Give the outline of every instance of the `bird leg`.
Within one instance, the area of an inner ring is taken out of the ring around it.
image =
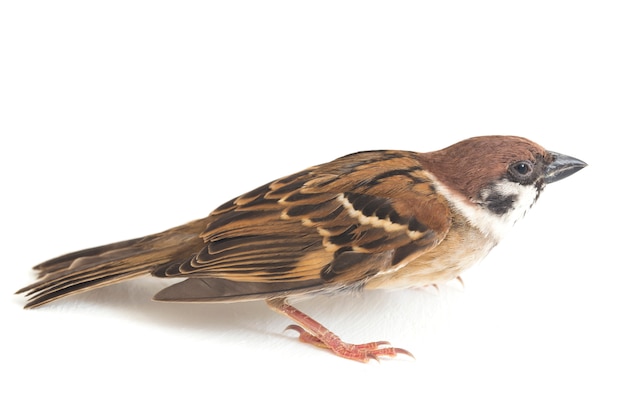
[[[393,357],[402,354],[413,357],[411,353],[404,349],[392,347],[385,341],[381,341],[362,344],[352,344],[344,342],[340,338],[318,322],[286,302],[285,298],[273,298],[267,300],[268,306],[275,311],[283,314],[295,321],[298,325],[290,325],[285,329],[295,330],[300,334],[299,339],[302,342],[330,350],[337,355],[341,357],[367,363],[371,358],[377,360],[381,357]]]

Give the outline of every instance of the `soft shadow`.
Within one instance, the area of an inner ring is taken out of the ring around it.
[[[263,301],[254,301],[234,303],[179,303],[157,302],[152,300],[153,295],[164,287],[171,285],[173,281],[147,277],[94,290],[59,300],[44,307],[62,310],[88,308],[92,313],[109,314],[131,320],[142,321],[154,326],[166,326],[172,330],[186,332],[227,332],[239,330],[261,334],[282,334],[282,330],[290,323],[288,319],[270,310]],[[321,296],[293,302],[296,306],[331,329],[348,337],[391,337],[400,334],[410,337],[425,321],[442,314],[451,298],[458,297],[461,291],[445,288],[437,293],[431,290],[410,290],[390,292],[379,291],[331,296]],[[377,336],[376,331],[385,333]]]

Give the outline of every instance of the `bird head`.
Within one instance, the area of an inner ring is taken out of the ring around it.
[[[483,136],[468,139],[438,151],[421,154],[420,158],[425,169],[431,173],[439,189],[458,211],[463,213],[468,220],[485,233],[499,240],[504,233],[531,208],[546,185],[568,177],[587,165],[581,160],[555,152],[548,151],[539,145],[527,139],[515,136]]]

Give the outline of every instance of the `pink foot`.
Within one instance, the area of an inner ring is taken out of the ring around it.
[[[410,352],[404,349],[388,346],[389,342],[383,341],[373,342],[362,344],[352,344],[346,343],[339,339],[336,335],[329,333],[329,335],[335,336],[328,342],[324,342],[301,327],[297,325],[290,325],[284,330],[296,330],[299,334],[299,340],[304,343],[331,350],[335,354],[343,358],[366,362],[372,359],[378,360],[382,357],[395,357],[400,354],[403,354],[415,358]]]
[[[336,335],[323,326],[318,322],[294,307],[290,305],[282,298],[267,300],[268,305],[276,311],[286,315],[299,324],[290,325],[285,330],[296,330],[299,334],[299,340],[305,343],[330,350],[337,355],[344,358],[363,362],[367,362],[371,359],[379,360],[382,357],[395,357],[401,354],[413,357],[411,353],[404,349],[389,346],[389,342],[383,341],[361,344],[351,344],[344,342]]]

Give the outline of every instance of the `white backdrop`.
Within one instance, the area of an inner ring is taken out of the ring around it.
[[[223,412],[379,415],[384,412],[399,415],[564,415],[575,411],[588,415],[624,415],[625,275],[617,261],[623,256],[623,180],[626,97],[624,51],[626,32],[619,2],[450,2],[295,1],[151,2],[3,2],[0,6],[0,111],[3,267],[0,292],[4,336],[1,349],[3,415],[215,415]],[[296,304],[348,341],[359,342],[386,339],[416,356],[361,365],[298,342],[294,334],[281,332],[291,322],[258,303],[223,305],[156,304],[149,299],[166,282],[144,278],[67,299],[34,311],[22,311],[23,299],[12,292],[33,281],[32,265],[65,252],[156,232],[205,215],[225,201],[270,180],[357,150],[386,148],[431,151],[474,135],[511,134],[529,137],[549,149],[584,159],[590,166],[569,179],[549,186],[535,208],[485,261],[464,275],[465,289],[454,283],[440,289],[317,299]]]

